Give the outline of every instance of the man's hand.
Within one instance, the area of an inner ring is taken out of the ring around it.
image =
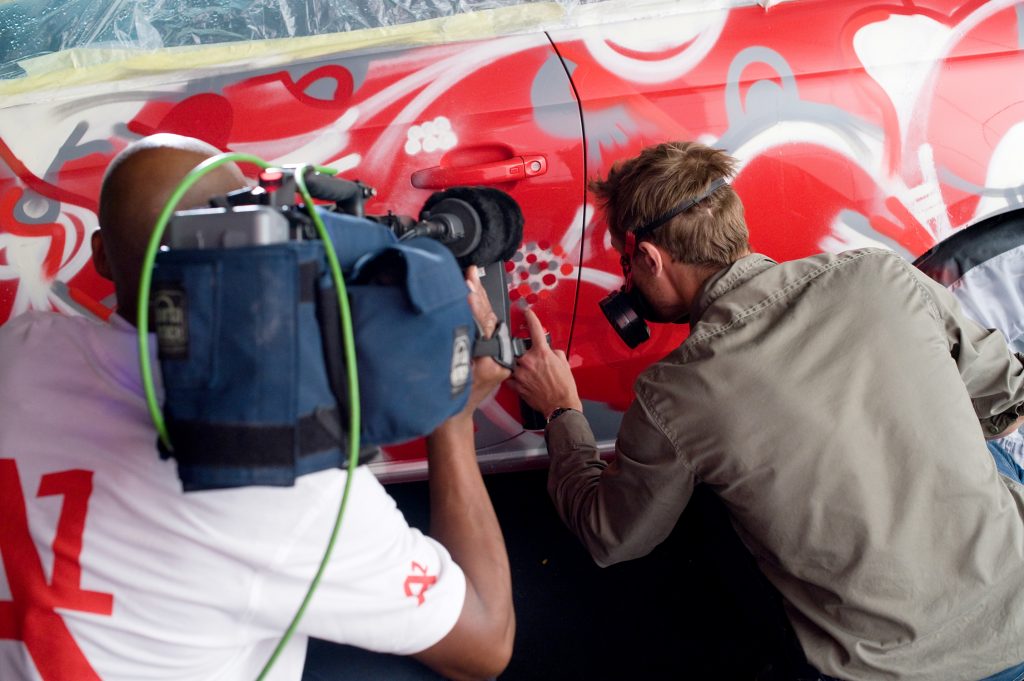
[[[510,375],[510,371],[502,367],[489,357],[474,358],[472,370],[473,382],[471,393],[466,405],[460,415],[471,417],[476,408]],[[477,267],[471,265],[466,271],[466,279],[470,292],[468,296],[469,305],[475,319],[482,332],[482,338],[491,338],[497,327],[498,319],[481,284]]]
[[[582,405],[568,361],[564,352],[560,350],[554,350],[548,345],[543,327],[535,313],[527,309],[525,314],[531,337],[531,348],[517,360],[517,364],[509,384],[529,405],[546,417],[557,408],[566,407],[582,411]]]

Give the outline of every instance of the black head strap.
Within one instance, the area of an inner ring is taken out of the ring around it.
[[[707,198],[719,188],[726,183],[726,178],[722,177],[712,182],[707,191],[695,198],[683,202],[672,209],[651,221],[643,225],[632,232],[637,241],[678,215],[684,212]]]

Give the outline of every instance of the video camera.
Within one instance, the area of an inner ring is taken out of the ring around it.
[[[161,455],[175,457],[185,491],[254,485],[292,485],[296,476],[346,464],[341,452],[352,437],[365,446],[361,454],[424,435],[466,405],[472,357],[486,355],[511,368],[516,349],[509,335],[509,304],[505,263],[522,242],[523,216],[516,202],[501,190],[485,187],[456,187],[431,195],[417,218],[392,214],[366,216],[364,205],[376,192],[361,182],[340,179],[306,166],[262,169],[257,185],[212,198],[209,208],[176,212],[171,216],[153,269],[148,311],[154,321],[165,396],[166,437],[161,440]],[[491,339],[481,338],[468,306],[463,269],[475,264],[500,325]],[[344,413],[358,414],[355,427],[345,427]],[[313,207],[311,198],[329,203]]]

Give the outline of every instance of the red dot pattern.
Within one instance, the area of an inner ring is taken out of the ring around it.
[[[511,301],[522,301],[528,304],[533,304],[550,296],[559,284],[560,279],[572,277],[576,269],[574,265],[565,261],[566,253],[560,244],[552,244],[546,241],[524,243],[514,259],[506,263],[506,270],[511,276],[509,296]]]

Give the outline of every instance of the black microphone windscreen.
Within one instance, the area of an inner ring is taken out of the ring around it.
[[[453,187],[432,195],[424,205],[423,212],[428,213],[446,199],[458,199],[469,205],[476,213],[479,218],[480,231],[479,242],[473,249],[466,253],[455,252],[459,265],[464,268],[470,265],[484,266],[510,259],[521,243],[523,231],[523,219],[521,210],[513,198],[503,191],[488,187]]]

